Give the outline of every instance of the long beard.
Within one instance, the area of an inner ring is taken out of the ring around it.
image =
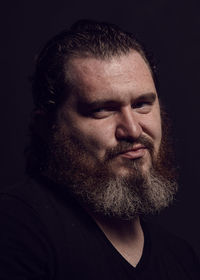
[[[159,211],[168,206],[173,200],[174,196],[177,191],[177,185],[174,174],[174,170],[171,165],[167,163],[166,158],[170,153],[165,140],[162,141],[158,155],[154,155],[153,145],[150,140],[145,137],[141,137],[137,142],[143,144],[148,150],[151,160],[151,165],[148,171],[144,172],[142,168],[143,164],[143,159],[138,159],[132,160],[128,159],[124,159],[124,166],[129,171],[127,175],[121,176],[114,173],[111,168],[112,163],[120,152],[124,151],[133,146],[133,143],[124,141],[120,143],[113,149],[108,150],[103,161],[96,160],[89,155],[86,148],[78,139],[66,136],[64,130],[59,126],[54,133],[49,145],[49,157],[43,170],[43,174],[55,182],[65,186],[79,202],[88,208],[93,212],[106,216],[130,220],[139,215],[151,214]]]

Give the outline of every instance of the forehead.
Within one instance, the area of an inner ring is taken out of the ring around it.
[[[73,96],[76,97],[93,100],[109,95],[111,97],[117,97],[122,99],[127,97],[130,95],[137,95],[149,92],[156,92],[156,91],[151,72],[147,64],[138,52],[134,51],[126,55],[116,56],[106,60],[98,59],[92,57],[84,58],[74,58],[69,61],[68,68],[70,71],[68,77],[76,89],[73,93]]]

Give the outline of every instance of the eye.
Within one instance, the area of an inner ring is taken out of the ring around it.
[[[148,102],[142,101],[140,102],[138,102],[132,106],[135,108],[140,108],[145,106],[152,105]]]
[[[103,108],[97,108],[92,110],[92,113],[96,113],[103,112],[107,109],[105,108],[101,107]]]
[[[138,111],[139,112],[143,113],[147,113],[151,111],[152,103],[153,102],[145,101],[139,101],[137,102],[133,104],[132,103],[132,108]]]
[[[91,117],[99,119],[108,117],[108,115],[109,117],[112,113],[113,115],[114,109],[113,107],[98,107],[100,108],[96,108],[92,110],[90,114],[91,116]]]

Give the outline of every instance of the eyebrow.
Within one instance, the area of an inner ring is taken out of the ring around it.
[[[146,100],[152,103],[154,103],[157,97],[156,93],[152,92],[148,93],[146,93],[141,95],[136,98],[135,99],[136,103],[138,101]]]
[[[112,99],[108,99],[104,98],[106,99],[94,100],[96,101],[90,101],[83,99],[78,102],[78,107],[80,108],[87,107],[92,108],[96,108],[105,106],[120,105],[123,103],[123,99],[117,100]],[[156,93],[152,92],[148,93],[145,93],[140,95],[132,100],[133,103],[142,101],[146,100],[151,103],[154,103],[156,99],[157,96]]]

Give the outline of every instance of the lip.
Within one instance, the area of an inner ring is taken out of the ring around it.
[[[122,158],[123,157],[131,159],[136,159],[144,156],[147,148],[146,147],[141,145],[138,145],[134,147],[133,148],[119,154]]]

